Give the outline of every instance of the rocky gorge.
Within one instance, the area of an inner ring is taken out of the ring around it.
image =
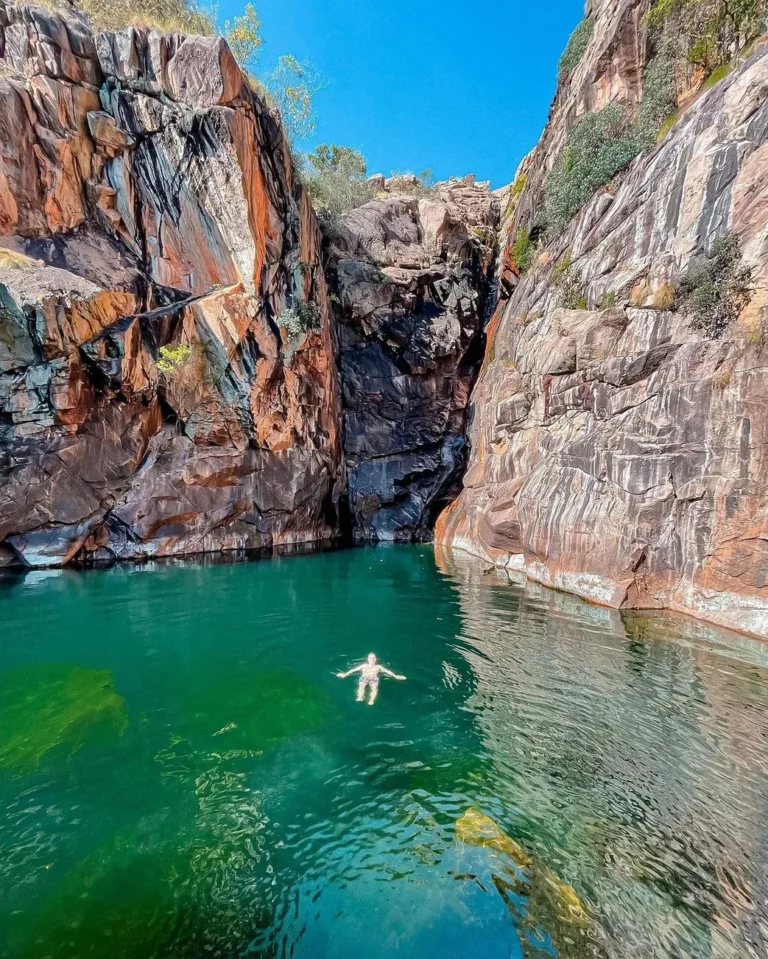
[[[465,420],[469,396],[482,355],[484,330],[493,296],[492,281],[499,202],[486,186],[468,178],[439,185],[426,197],[399,196],[382,189],[376,199],[344,215],[332,235],[330,269],[338,296],[338,325],[343,418],[343,444],[346,458],[350,517],[355,537],[364,540],[410,540],[428,536],[438,511],[458,493],[466,459]]]
[[[768,307],[768,46],[742,51],[732,71],[704,91],[699,77],[679,91],[680,114],[661,140],[595,193],[558,237],[537,237],[536,213],[547,177],[582,117],[616,104],[636,112],[642,103],[651,50],[647,26],[648,0],[591,0],[586,11],[592,29],[581,60],[561,81],[543,137],[505,191],[465,176],[419,192],[378,176],[371,181],[372,198],[322,230],[275,113],[248,81],[223,40],[134,28],[94,34],[85,17],[0,2],[0,565],[38,567],[329,541],[343,532],[359,541],[427,539],[435,526],[436,548],[466,550],[506,570],[616,608],[672,608],[768,638],[765,312]],[[671,295],[690,266],[724,236],[735,236],[752,277],[749,301],[721,336],[708,336]],[[523,228],[539,240],[528,269],[515,261],[515,241]],[[563,278],[579,287],[576,302],[563,303]]]

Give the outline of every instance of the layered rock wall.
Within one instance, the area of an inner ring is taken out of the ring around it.
[[[337,528],[336,506],[343,483],[335,346],[321,256],[321,238],[306,192],[296,178],[279,124],[252,90],[223,41],[134,29],[96,36],[74,16],[65,21],[41,9],[0,3],[0,564],[57,565],[76,559],[128,557],[242,548],[328,538]],[[286,308],[307,304],[314,321],[297,334],[279,323]]]
[[[655,150],[638,158],[620,180],[598,191],[559,240],[548,247],[529,272],[506,285],[516,289],[493,318],[484,365],[472,397],[471,458],[460,498],[441,516],[436,533],[438,544],[463,548],[539,581],[614,607],[668,607],[768,637],[768,366],[766,362],[768,283],[768,47],[759,43],[754,53],[728,76],[694,101]],[[637,89],[639,4],[608,2],[597,6],[594,39],[568,88],[560,91],[543,143],[527,161],[528,183],[513,216],[533,204],[554,145],[574,121],[574,104],[604,105],[604,98],[630,99]],[[735,235],[752,274],[751,302],[720,339],[695,328],[689,315],[675,310],[670,294],[691,261],[727,233]],[[554,269],[568,261],[584,293],[587,309],[562,309]],[[609,72],[627,61],[626,79],[595,86],[603,64]],[[588,92],[605,89],[603,100]]]

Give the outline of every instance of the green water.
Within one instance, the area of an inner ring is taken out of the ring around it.
[[[356,550],[224,565],[169,564],[83,572],[36,573],[0,579],[0,956],[29,959],[209,957],[545,957],[763,957],[768,951],[768,647],[678,617],[618,614],[530,585],[511,585],[466,559],[440,569],[429,546]],[[384,680],[374,707],[354,702],[355,681],[334,676],[372,651],[408,681]]]

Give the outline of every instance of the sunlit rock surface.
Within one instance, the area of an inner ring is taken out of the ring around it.
[[[487,184],[476,184],[473,177],[443,183],[421,196],[389,193],[382,177],[377,198],[343,216],[331,241],[332,280],[336,287],[343,405],[343,443],[347,463],[349,504],[354,537],[365,540],[407,540],[427,537],[437,512],[455,495],[466,460],[465,423],[467,401],[482,356],[483,329],[493,295],[492,278],[499,207]]]
[[[473,552],[543,582],[613,607],[669,607],[768,637],[768,375],[766,366],[768,270],[768,47],[760,43],[746,62],[693,102],[654,151],[637,159],[618,182],[599,191],[527,275],[501,278],[514,291],[492,319],[485,361],[471,402],[471,456],[461,495],[438,521],[437,541]],[[636,53],[638,3],[595,3],[595,37],[567,87],[559,92],[542,142],[524,164],[529,178],[516,215],[529,203],[565,131],[581,111],[636,98],[643,56]],[[690,317],[664,309],[666,291],[685,271],[691,258],[727,232],[735,234],[753,275],[752,301],[721,339],[711,339],[691,326]],[[561,310],[552,268],[569,250],[574,270],[584,282],[588,310]],[[602,294],[615,294],[615,306],[601,310],[596,305]]]
[[[74,560],[213,551],[328,538],[337,528],[336,505],[343,480],[336,367],[318,230],[307,195],[296,179],[281,128],[245,80],[224,41],[135,29],[96,36],[74,15],[65,21],[39,8],[0,3],[0,561],[53,566]],[[321,317],[320,328],[292,342],[276,320],[287,305],[312,301]],[[163,346],[176,350],[182,362],[157,365]]]

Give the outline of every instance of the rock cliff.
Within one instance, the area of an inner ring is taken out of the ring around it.
[[[509,202],[505,234],[510,238],[499,268],[506,296],[492,320],[485,360],[471,402],[471,456],[461,496],[438,520],[437,543],[461,548],[542,582],[613,607],[672,608],[768,637],[768,326],[768,47],[758,41],[753,53],[710,89],[701,91],[655,148],[638,157],[621,176],[600,190],[579,212],[563,236],[546,247],[522,277],[510,252],[516,225],[530,215],[557,151],[581,114],[617,101],[632,106],[640,96],[647,57],[644,19],[647,3],[630,0],[597,0],[588,7],[595,31],[580,65],[560,86],[543,139],[521,168],[523,188]],[[693,261],[711,251],[718,236],[734,235],[753,276],[750,302],[719,338],[700,330],[682,307],[675,308],[674,289]],[[557,281],[565,271],[580,284],[581,309],[564,309]]]
[[[343,216],[323,245],[307,193],[298,179],[279,123],[243,76],[224,41],[134,28],[95,36],[84,20],[0,0],[0,563],[36,566],[247,548],[328,539],[339,531],[343,511],[360,541],[426,538],[435,515],[456,492],[471,449],[460,495],[437,522],[438,547],[461,547],[507,569],[613,607],[669,607],[768,637],[768,314],[768,46],[759,41],[724,78],[703,91],[694,75],[678,91],[682,110],[664,137],[593,195],[559,237],[539,246],[526,270],[517,262],[520,227],[538,242],[536,215],[548,176],[580,118],[613,104],[640,111],[649,74],[648,0],[589,0],[590,37],[580,60],[561,80],[546,129],[510,188],[497,194],[468,178],[439,185],[428,193],[376,177],[377,198]],[[734,239],[751,274],[748,303],[714,335],[696,323],[675,291],[692,265],[712,254],[723,237]],[[577,302],[564,302],[564,278],[578,291]]]
[[[328,538],[337,527],[336,508],[344,480],[334,336],[321,257],[321,237],[306,193],[296,176],[280,126],[251,88],[223,40],[132,29],[95,36],[75,14],[63,21],[39,8],[2,3],[0,7],[0,564],[57,565],[71,561],[247,548]]]
[[[491,300],[498,203],[487,184],[476,184],[472,177],[440,184],[420,197],[389,192],[382,176],[378,198],[344,215],[331,234],[330,272],[338,321],[343,407],[343,443],[347,463],[349,511],[354,535],[358,540],[409,540],[428,537],[439,510],[457,494],[465,462],[465,416],[469,395],[482,356],[484,325]]]

